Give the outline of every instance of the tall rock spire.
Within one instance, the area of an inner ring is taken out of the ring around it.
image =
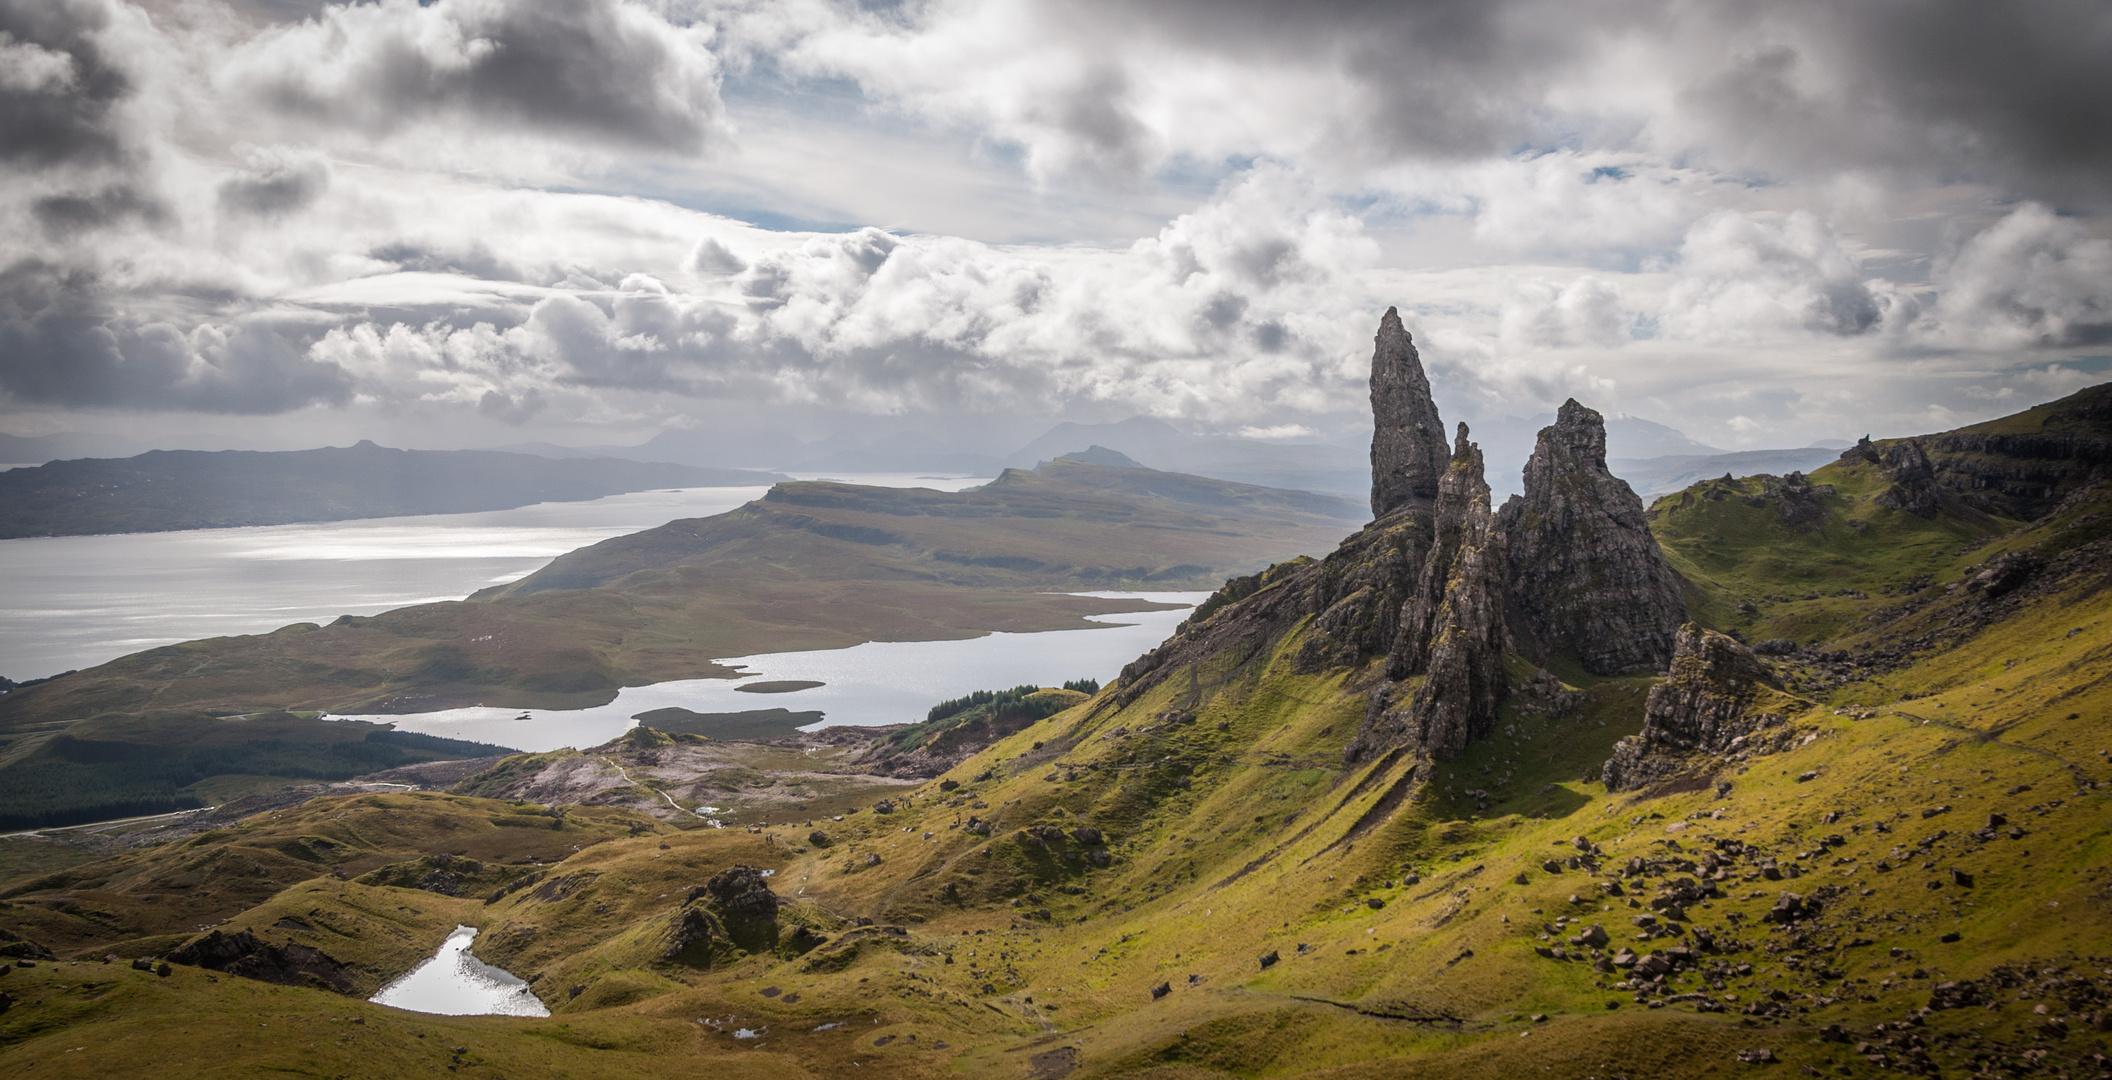
[[[1650,533],[1642,502],[1625,482],[1611,475],[1605,465],[1606,439],[1602,415],[1570,399],[1561,407],[1555,424],[1542,430],[1524,473],[1524,496],[1510,499],[1498,514],[1508,544],[1509,588],[1537,644],[1544,650],[1573,656],[1594,674],[1614,674],[1664,670],[1684,615],[1680,581]]]
[[[1371,509],[1377,518],[1408,505],[1427,505],[1435,498],[1450,457],[1441,422],[1418,353],[1395,308],[1389,306],[1378,328],[1370,377],[1370,393],[1375,427],[1371,451],[1372,479]]]
[[[1346,750],[1346,759],[1353,763],[1402,745],[1429,760],[1454,760],[1470,743],[1492,733],[1506,689],[1503,655],[1506,645],[1504,581],[1507,564],[1504,538],[1492,515],[1481,453],[1463,423],[1435,499],[1433,543],[1399,619],[1399,629],[1387,661],[1389,680],[1423,676],[1421,683],[1387,681],[1372,694],[1363,726]]]

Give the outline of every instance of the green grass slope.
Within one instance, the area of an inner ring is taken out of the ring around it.
[[[196,1028],[217,1042],[213,1060],[157,1062],[157,1076],[289,1071],[364,1076],[345,1047],[370,1046],[374,1062],[479,1075],[892,1075],[1221,1077],[2104,1076],[2112,1049],[2112,607],[2112,484],[2073,485],[2029,524],[1966,507],[1907,521],[1870,502],[1876,478],[1839,465],[1811,478],[1833,491],[1785,494],[1759,480],[1694,488],[1653,508],[1653,526],[1690,578],[1696,614],[1750,639],[1785,638],[1767,654],[1786,688],[1767,702],[1784,720],[1753,743],[1645,792],[1608,793],[1595,777],[1616,740],[1639,730],[1650,678],[1560,680],[1519,661],[1496,735],[1425,775],[1390,756],[1344,767],[1378,663],[1302,674],[1293,661],[1310,627],[1296,624],[1250,654],[1218,657],[1131,695],[1121,683],[1000,739],[933,780],[894,793],[888,806],[780,828],[618,835],[536,870],[533,884],[458,910],[406,899],[428,938],[451,916],[481,927],[478,953],[532,980],[552,1018],[445,1020],[376,1011],[324,990],[48,964],[6,977],[27,988],[0,1021],[0,1067],[60,1074],[125,1068],[107,1048]],[[737,864],[765,869],[783,907],[776,940],[716,943],[703,964],[669,958],[690,888]],[[249,922],[369,899],[311,877],[256,901]],[[396,953],[348,941],[342,951],[377,969]],[[420,1048],[417,1034],[457,1041],[442,1054]],[[1285,582],[1265,575],[1247,583],[1257,596]],[[405,889],[367,874],[363,889]]]

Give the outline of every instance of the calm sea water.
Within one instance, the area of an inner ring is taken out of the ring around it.
[[[505,1015],[547,1017],[551,1011],[533,994],[525,981],[470,954],[469,948],[478,931],[470,926],[457,926],[433,957],[378,991],[369,1001],[403,1010],[440,1015]]]
[[[826,715],[822,725],[868,726],[922,721],[933,704],[980,689],[1004,689],[1023,684],[1047,686],[1082,677],[1110,681],[1124,665],[1162,642],[1208,593],[1144,593],[1098,592],[1094,596],[1135,597],[1184,605],[1179,609],[1092,617],[1105,627],[1026,634],[996,633],[968,640],[921,642],[871,642],[846,649],[766,654],[721,660],[743,668],[743,678],[677,681],[623,689],[612,704],[581,710],[534,710],[467,708],[408,715],[332,716],[394,724],[401,729],[502,745],[533,752],[593,746],[616,737],[635,725],[634,714],[671,706],[702,712],[733,712],[781,707],[794,711],[819,710]],[[740,685],[767,680],[814,680],[826,685],[790,693],[757,694],[738,691]]]
[[[574,503],[545,503],[506,511],[374,519],[316,524],[98,536],[0,540],[0,674],[19,680],[87,667],[157,645],[224,635],[264,633],[298,621],[325,623],[343,614],[368,615],[411,604],[463,598],[473,591],[521,578],[566,551],[679,518],[721,514],[765,493],[762,487],[657,490]],[[851,482],[957,490],[985,479],[845,474]]]

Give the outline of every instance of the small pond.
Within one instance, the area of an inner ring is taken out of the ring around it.
[[[368,1000],[378,1004],[409,1011],[443,1015],[506,1015],[540,1017],[551,1015],[548,1008],[533,994],[524,980],[475,958],[468,950],[478,931],[470,926],[457,926],[434,956],[383,988]]]

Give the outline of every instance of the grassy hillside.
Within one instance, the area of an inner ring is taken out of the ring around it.
[[[1364,671],[1292,674],[1298,631],[1242,665],[1169,681],[1121,710],[1109,692],[1011,736],[878,813],[805,827],[615,837],[538,871],[564,886],[467,905],[408,891],[394,926],[434,947],[452,918],[486,928],[478,953],[525,975],[557,1013],[548,1020],[430,1018],[373,1009],[324,990],[272,987],[180,968],[167,980],[93,964],[15,973],[0,1062],[68,1075],[120,1068],[126,1040],[217,1030],[243,1045],[171,1076],[217,1067],[359,1071],[355,1058],[453,1064],[482,1076],[539,1070],[653,1076],[763,1068],[771,1075],[887,1074],[1241,1076],[1703,1075],[1743,1072],[1742,1052],[1828,1075],[2093,1073],[2112,987],[2112,832],[2106,799],[2112,633],[2101,544],[2112,498],[2102,493],[1994,545],[2073,557],[2069,569],[1994,602],[1942,584],[1992,554],[1988,548],[1926,563],[1934,583],[1910,597],[1833,598],[1862,613],[1832,645],[1860,657],[1891,657],[1876,676],[1805,696],[1770,747],[1661,790],[1614,796],[1583,776],[1639,723],[1644,678],[1525,686],[1507,709],[1502,733],[1397,802],[1386,762],[1344,773],[1341,751],[1361,714]],[[702,971],[657,959],[686,888],[737,862],[774,869],[783,921],[829,939],[817,949],[735,954]],[[353,966],[406,956],[364,943],[388,935],[369,891],[311,879],[229,923],[318,947]],[[1658,991],[1639,995],[1634,967],[1596,971],[1579,937],[1597,925],[1607,948],[1678,958]],[[53,932],[19,915],[40,893],[17,888],[4,915],[30,937]],[[296,907],[344,931],[271,930]],[[444,803],[496,817],[520,809],[453,797]],[[1935,629],[1971,625],[1960,638],[1915,651]],[[1785,892],[1807,905],[1795,920],[1773,921]],[[267,1027],[235,1030],[233,1017],[252,1010]],[[732,1028],[769,1033],[753,1050]]]
[[[1763,695],[1779,721],[1722,757],[1692,757],[1672,780],[1638,793],[1609,793],[1596,779],[1616,740],[1639,730],[1651,677],[1563,679],[1518,661],[1496,734],[1447,764],[1421,765],[1392,754],[1344,766],[1381,661],[1314,671],[1297,663],[1309,623],[1153,683],[1116,684],[999,739],[933,780],[897,786],[882,805],[757,831],[642,827],[508,880],[469,905],[411,889],[441,867],[415,860],[253,892],[228,925],[324,952],[364,979],[437,944],[451,918],[480,927],[478,954],[527,978],[555,1013],[547,1019],[433,1018],[380,1010],[326,989],[62,962],[8,975],[17,1005],[0,1019],[0,1067],[60,1075],[123,1072],[145,1046],[216,1039],[212,1057],[157,1059],[158,1075],[446,1068],[470,1075],[1204,1077],[1895,1075],[2103,1076],[2112,1051],[2112,608],[2112,483],[2070,484],[2029,524],[1963,505],[1911,522],[1872,502],[1873,479],[1851,464],[1819,471],[1809,492],[1758,480],[1695,487],[1654,507],[1653,527],[1690,577],[1695,612],[1756,642],[1784,688]],[[781,905],[766,935],[698,906],[696,887],[741,864],[766,870]],[[27,937],[54,933],[17,912],[56,910],[50,884],[12,891],[0,923]],[[533,816],[533,807],[455,797],[450,813]],[[1197,613],[1188,632],[1205,637],[1237,604]],[[1260,598],[1296,575],[1261,576],[1248,584]],[[252,847],[282,826],[257,821]],[[84,931],[69,951],[99,955]]]

